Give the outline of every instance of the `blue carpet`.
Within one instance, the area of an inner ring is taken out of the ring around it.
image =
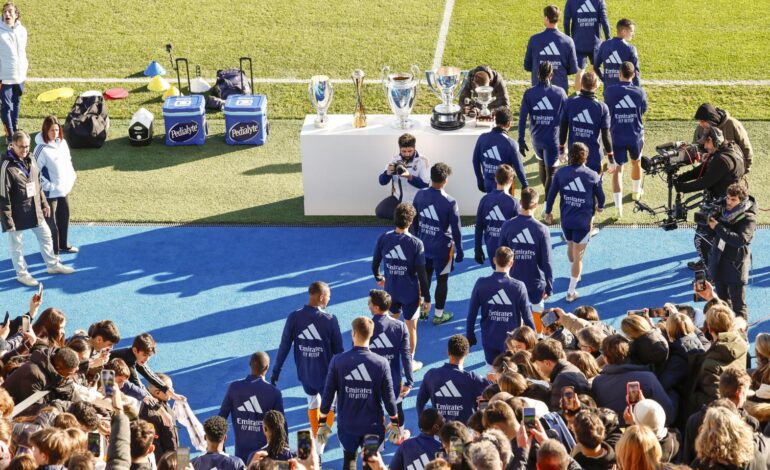
[[[329,311],[340,317],[346,347],[350,347],[349,324],[356,315],[367,315],[366,294],[375,285],[369,270],[372,246],[382,228],[209,228],[187,227],[104,227],[74,226],[70,239],[83,249],[78,255],[64,255],[65,261],[79,270],[72,276],[47,276],[39,254],[27,256],[33,273],[46,284],[44,307],[56,306],[68,314],[67,334],[105,317],[117,320],[126,345],[135,334],[149,330],[160,344],[158,353],[149,364],[156,370],[170,373],[179,392],[187,395],[201,420],[217,411],[228,382],[247,375],[249,354],[262,349],[274,357],[286,315],[306,302],[306,287],[314,280],[324,280],[333,287]],[[692,273],[685,264],[693,258],[692,230],[665,232],[655,229],[605,229],[589,245],[580,290],[583,304],[595,305],[603,317],[617,320],[629,309],[658,306],[667,301],[682,303],[690,302]],[[472,229],[465,229],[464,244],[468,257],[450,277],[450,293],[447,309],[456,313],[456,321],[438,328],[421,322],[417,357],[427,365],[415,378],[419,381],[427,369],[445,361],[444,342],[450,335],[463,332],[468,297],[476,279],[491,270],[472,261]],[[770,291],[770,252],[756,248],[770,246],[770,231],[757,232],[751,285],[747,290],[752,322],[766,315]],[[17,284],[6,248],[0,250],[0,307],[19,314],[25,310],[33,290]],[[291,354],[279,383],[283,390],[291,434],[307,426],[306,401],[296,380]],[[556,295],[550,305],[567,307],[563,299],[569,281],[565,245],[554,231]],[[328,467],[339,468],[342,453],[334,436],[324,459]],[[408,428],[416,431],[415,391],[405,401]],[[481,350],[474,348],[466,367],[484,370]],[[26,238],[28,253],[37,249],[31,233]],[[769,330],[764,321],[750,333]]]

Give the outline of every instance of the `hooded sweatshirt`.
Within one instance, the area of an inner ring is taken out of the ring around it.
[[[18,84],[23,83],[27,80],[28,63],[26,52],[26,48],[28,35],[26,29],[19,20],[12,28],[0,20],[0,81],[4,84]]]
[[[697,407],[707,404],[713,400],[719,398],[718,385],[720,376],[724,370],[732,366],[745,368],[748,345],[741,335],[733,331],[718,333],[716,340],[710,348],[706,351],[702,365],[697,377],[693,397],[694,406]]]
[[[710,124],[719,128],[723,133],[725,140],[730,141],[734,141],[738,146],[743,154],[745,161],[750,165],[753,158],[753,149],[748,137],[746,130],[740,121],[730,116],[728,112],[709,103],[704,103],[698,109],[695,115],[695,119],[709,122]],[[695,142],[702,137],[704,130],[702,127],[698,126],[695,131],[694,140]]]
[[[35,138],[36,147],[33,153],[41,172],[41,181],[42,187],[49,198],[57,198],[67,196],[71,191],[77,178],[72,162],[69,147],[64,139],[58,139],[45,143],[42,133],[38,133]]]

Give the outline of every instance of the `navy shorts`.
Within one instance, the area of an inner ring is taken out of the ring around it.
[[[536,158],[544,161],[547,167],[551,167],[555,166],[558,160],[559,154],[558,146],[555,142],[547,145],[540,145],[533,143],[534,150]]]
[[[631,160],[637,160],[640,158],[644,144],[644,140],[639,140],[635,145],[627,146],[613,145],[613,149],[614,157],[615,162],[620,165],[627,163],[629,155],[630,155]]]
[[[402,314],[402,320],[414,320],[417,316],[419,312],[419,298],[413,301],[405,303],[394,301],[391,306],[390,312],[394,314]]]
[[[580,244],[587,244],[590,239],[590,228],[585,230],[581,229],[570,229],[562,228],[562,231],[566,240],[569,241]]]
[[[436,277],[446,274],[448,276],[454,268],[454,256],[455,252],[453,243],[446,251],[435,257],[430,257],[426,256],[426,268],[429,272],[432,269]]]
[[[338,428],[338,437],[344,451],[349,452],[357,453],[359,448],[363,445],[364,435],[350,434]],[[374,434],[380,436],[380,445],[384,441],[385,429],[383,425],[380,425],[373,428],[365,434]]]
[[[584,69],[586,66],[589,59],[591,63],[594,64],[594,57],[596,50],[592,51],[576,51],[577,60],[577,64],[579,69]]]

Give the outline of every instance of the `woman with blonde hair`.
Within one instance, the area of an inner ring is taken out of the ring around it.
[[[592,383],[594,377],[596,377],[602,371],[595,358],[590,353],[580,350],[582,351],[573,351],[567,354],[567,361],[573,364],[583,373],[590,384]]]
[[[618,470],[656,470],[659,466],[662,453],[660,445],[656,436],[650,428],[642,425],[634,425],[627,428],[618,442],[616,446],[616,459]]]
[[[735,413],[721,407],[712,407],[707,410],[699,433],[695,441],[696,459],[692,464],[692,468],[696,470],[729,469],[760,468],[751,464],[754,458],[754,437],[751,428]]]
[[[755,352],[757,364],[755,369],[752,374],[752,389],[755,390],[761,385],[761,378],[764,372],[768,367],[768,363],[770,358],[770,334],[766,333],[759,333],[755,339]]]
[[[653,327],[648,317],[640,315],[632,314],[625,317],[621,322],[621,329],[626,336],[631,340],[629,354],[629,359],[631,363],[652,366],[657,376],[660,373],[669,354],[669,346],[659,329]]]

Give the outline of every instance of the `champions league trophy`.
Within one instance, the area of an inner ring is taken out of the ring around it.
[[[367,123],[366,120],[365,109],[362,101],[363,87],[363,79],[365,75],[363,70],[357,69],[352,73],[352,77],[355,89],[356,102],[353,120],[353,128],[361,128],[366,127]]]
[[[333,96],[333,88],[329,77],[325,75],[316,75],[311,77],[308,90],[309,96],[311,103],[316,110],[317,114],[315,121],[315,126],[319,128],[325,127],[328,122],[326,113],[330,106]]]
[[[490,86],[479,86],[474,91],[474,99],[481,107],[476,120],[476,126],[478,127],[482,126],[491,127],[494,120],[493,120],[491,111],[486,107],[493,102],[495,98],[492,94],[494,89]]]
[[[442,103],[434,107],[431,122],[432,127],[439,130],[454,130],[462,128],[466,122],[462,112],[462,108],[458,104],[454,104],[468,76],[468,72],[455,67],[442,66],[431,71],[426,71],[426,79],[429,87],[438,98],[442,100]]]
[[[398,117],[398,121],[393,122],[392,126],[399,129],[407,129],[411,128],[415,125],[414,121],[408,119],[413,107],[420,78],[420,69],[415,65],[411,65],[411,73],[391,73],[391,69],[387,66],[382,69],[382,78],[387,100],[393,113]]]

